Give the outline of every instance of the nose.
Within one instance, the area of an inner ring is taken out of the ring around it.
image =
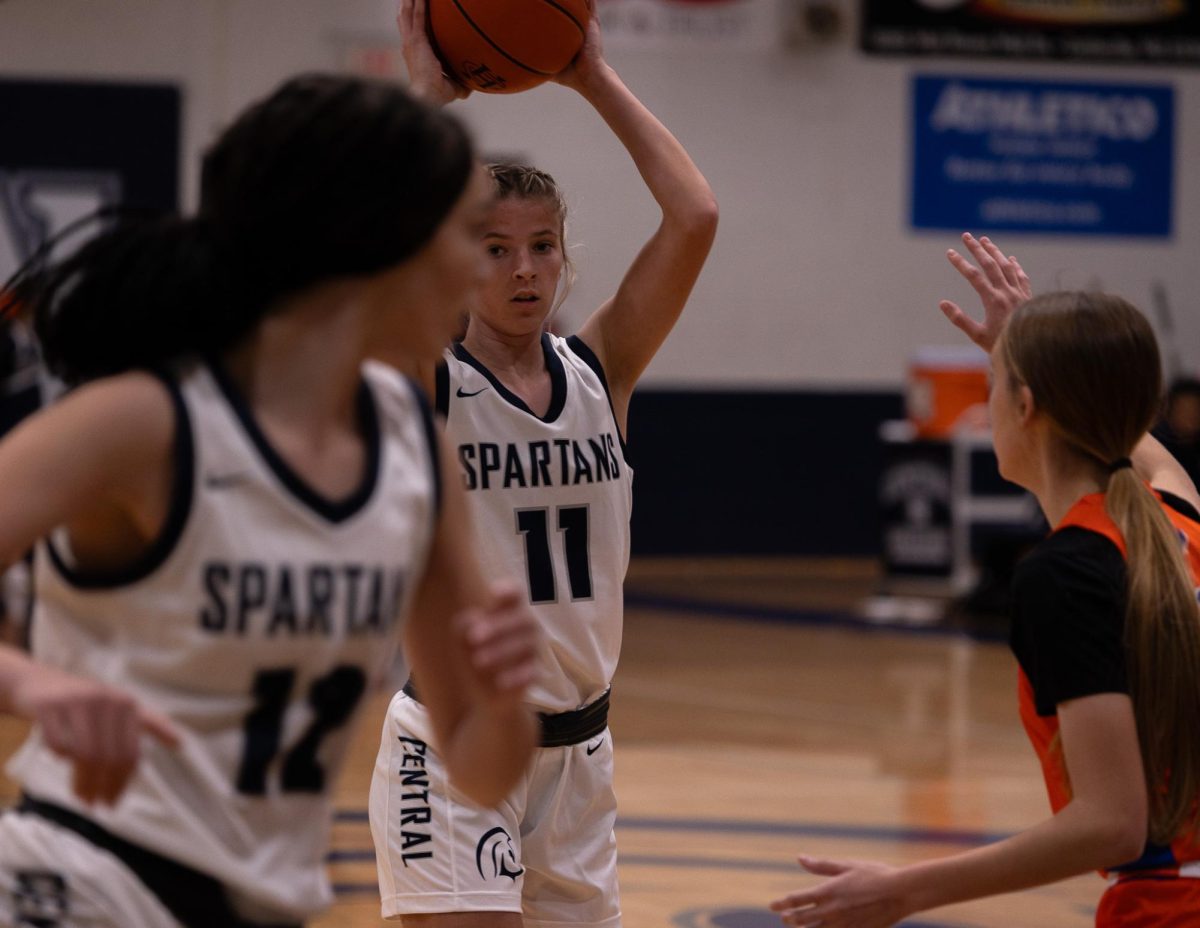
[[[521,280],[532,280],[536,275],[536,271],[531,253],[526,249],[520,249],[517,254],[513,270],[514,277]]]

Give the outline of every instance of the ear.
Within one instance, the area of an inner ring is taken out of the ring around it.
[[[1018,389],[1016,399],[1017,412],[1020,423],[1024,426],[1030,426],[1040,412],[1036,404],[1031,390],[1027,385],[1021,384]]]

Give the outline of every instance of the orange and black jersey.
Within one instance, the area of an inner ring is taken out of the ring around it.
[[[1102,693],[1128,693],[1124,636],[1127,576],[1123,538],[1105,511],[1103,494],[1092,494],[1079,500],[1051,535],[1043,541],[1019,564],[1014,577],[1011,646],[1020,666],[1020,707],[1022,721],[1040,760],[1054,812],[1066,805],[1070,797],[1061,752],[1055,745],[1058,729],[1057,706],[1065,701]],[[1200,587],[1200,514],[1185,501],[1165,492],[1158,494],[1165,510],[1186,545],[1193,576]],[[1173,867],[1186,860],[1200,860],[1200,847],[1155,848],[1147,847],[1147,855],[1134,866]]]

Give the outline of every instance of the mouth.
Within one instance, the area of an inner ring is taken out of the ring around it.
[[[520,292],[511,299],[511,302],[526,304],[530,304],[538,302],[540,298],[537,294],[528,292]]]

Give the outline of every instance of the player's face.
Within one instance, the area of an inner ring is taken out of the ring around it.
[[[478,247],[494,198],[492,182],[481,169],[477,169],[460,197],[428,243],[409,260],[388,273],[380,303],[385,307],[381,334],[375,347],[379,356],[389,360],[399,356],[418,361],[435,361],[460,328],[463,315],[476,301],[476,293],[486,280],[487,270]]]
[[[483,254],[487,270],[486,280],[477,295],[471,315],[499,332],[515,336],[540,333],[551,311],[564,263],[559,214],[553,201],[545,198],[523,198],[511,196],[496,201],[476,246]]]

